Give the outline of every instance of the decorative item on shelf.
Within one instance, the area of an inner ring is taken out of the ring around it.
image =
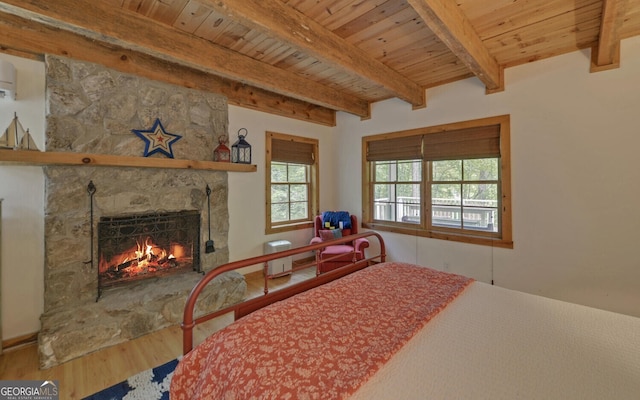
[[[156,119],[152,128],[148,130],[139,130],[133,129],[132,132],[142,139],[145,143],[144,157],[148,157],[156,153],[160,153],[170,158],[174,158],[173,152],[171,146],[177,141],[182,138],[182,136],[166,132],[162,124],[159,119]]]
[[[214,150],[214,161],[221,162],[230,162],[231,155],[231,151],[226,145],[227,140],[228,136],[223,134],[218,137],[219,144]]]
[[[17,116],[17,113],[14,113],[14,117],[9,125],[0,137],[0,148],[4,148],[18,150],[30,150],[39,151],[28,129],[25,131]]]
[[[248,132],[246,128],[241,128],[238,132],[238,140],[232,145],[231,154],[231,161],[234,163],[251,164],[251,145],[245,141],[245,137],[248,136]],[[241,135],[240,132],[244,130],[246,135]]]

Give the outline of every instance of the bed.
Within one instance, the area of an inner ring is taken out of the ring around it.
[[[194,289],[186,304],[183,326],[185,354],[175,371],[171,384],[171,399],[584,399],[640,399],[640,319],[497,287],[460,276],[406,263],[386,262],[384,242],[376,232],[355,235],[379,240],[379,254],[317,277],[297,287],[271,292],[226,310],[195,318],[193,310],[199,291],[216,276],[229,270],[318,249],[321,244],[281,252],[228,264],[206,275]],[[239,319],[193,348],[192,329],[197,324],[231,310]]]

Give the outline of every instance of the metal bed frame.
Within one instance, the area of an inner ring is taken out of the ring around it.
[[[187,299],[181,326],[183,333],[183,354],[190,352],[193,347],[193,330],[195,326],[222,315],[232,312],[234,313],[234,321],[250,313],[273,303],[340,278],[378,262],[384,262],[386,258],[385,244],[382,237],[377,232],[369,231],[324,242],[254,257],[225,264],[206,273],[193,289]],[[269,292],[268,287],[268,279],[273,276],[267,275],[268,267],[268,261],[310,252],[316,252],[314,261],[295,268],[294,271],[315,266],[319,272],[319,264],[327,259],[320,261],[317,250],[329,245],[337,245],[350,242],[356,239],[377,237],[379,245],[379,251],[373,257],[366,257],[359,261],[353,259],[352,263],[331,271],[321,274],[317,272],[315,277],[280,289]],[[265,284],[264,289],[264,295],[249,299],[222,309],[205,314],[195,319],[194,314],[195,305],[202,290],[215,278],[223,273],[263,263]]]

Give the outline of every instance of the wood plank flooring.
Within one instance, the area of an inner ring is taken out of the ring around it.
[[[60,399],[76,400],[80,399],[119,382],[137,373],[162,364],[179,356],[182,351],[182,330],[176,325],[112,347],[106,348],[46,370],[39,370],[38,352],[36,344],[31,344],[18,349],[8,349],[0,357],[0,380],[59,380]],[[315,267],[294,272],[292,275],[269,280],[269,291],[290,285],[315,276]],[[227,314],[196,328],[194,332],[195,343],[199,343],[212,332],[222,328],[233,321],[233,315]],[[263,295],[264,283],[261,271],[246,275],[247,285],[247,298]]]

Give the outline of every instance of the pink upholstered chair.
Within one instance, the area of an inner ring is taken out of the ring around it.
[[[321,261],[318,267],[318,273],[324,273],[330,271],[350,263],[355,259],[357,261],[365,258],[365,248],[369,247],[369,241],[365,238],[361,238],[349,243],[345,243],[337,245],[330,245],[320,250],[319,257]],[[351,228],[342,228],[340,233],[336,229],[332,230],[325,226],[322,215],[317,215],[314,220],[314,232],[315,236],[310,243],[313,244],[329,240],[334,239],[336,235],[345,236],[358,233],[358,222],[356,216],[349,215]],[[334,227],[339,230],[339,226]]]

